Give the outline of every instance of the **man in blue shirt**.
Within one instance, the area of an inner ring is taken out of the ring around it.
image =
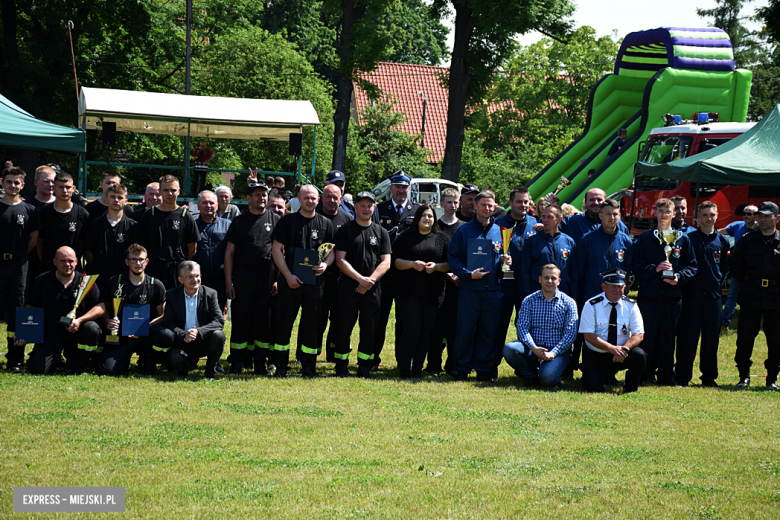
[[[754,205],[746,205],[743,211],[744,217],[744,221],[735,221],[726,226],[726,228],[719,230],[720,234],[733,236],[735,245],[740,240],[745,233],[755,227],[758,208]],[[740,287],[740,283],[733,277],[731,277],[727,298],[723,308],[721,323],[721,332],[729,332],[729,327],[737,302]]]
[[[501,308],[501,295],[499,283],[499,275],[501,266],[504,262],[511,266],[512,258],[508,255],[500,255],[501,235],[499,227],[495,225],[492,216],[495,206],[495,195],[490,191],[485,190],[476,195],[476,209],[475,218],[458,228],[453,237],[448,250],[448,257],[451,270],[459,279],[459,295],[457,317],[457,328],[453,351],[455,358],[455,371],[453,375],[456,380],[465,381],[472,370],[477,371],[477,381],[488,381],[492,379],[491,371],[495,362],[495,339]],[[486,252],[490,257],[490,269],[486,270],[482,267],[474,269],[469,268],[469,247],[474,240],[488,240],[491,245]]]
[[[560,231],[569,236],[577,243],[586,234],[601,226],[601,220],[599,216],[600,209],[606,198],[606,193],[601,188],[592,188],[586,192],[584,199],[584,212],[568,216],[563,219],[560,226]],[[620,231],[629,234],[627,226],[619,220],[617,224]],[[548,196],[544,199],[557,204],[559,203],[557,197]]]
[[[196,253],[193,259],[201,266],[202,284],[217,291],[220,308],[224,309],[227,302],[224,269],[224,261],[226,246],[225,238],[230,225],[230,220],[217,216],[218,202],[216,194],[209,190],[199,193],[197,206],[199,213],[196,223],[200,237]]]
[[[560,269],[551,263],[541,267],[539,281],[542,288],[524,299],[518,314],[517,327],[518,340],[505,345],[503,355],[518,376],[523,378],[528,386],[538,386],[553,387],[560,384],[562,372],[568,364],[572,345],[577,333],[577,307],[575,301],[558,289],[560,282]]]
[[[526,241],[521,257],[520,277],[518,285],[522,297],[540,289],[540,283],[536,282],[537,277],[533,274],[540,272],[541,267],[548,264],[556,265],[560,270],[560,290],[575,299],[578,282],[575,255],[575,242],[571,237],[559,231],[559,225],[561,221],[561,208],[553,203],[543,208],[541,216],[543,231],[532,236]]]
[[[521,266],[521,255],[525,241],[536,233],[532,228],[538,221],[527,213],[530,208],[530,195],[527,188],[521,186],[513,189],[510,193],[510,212],[494,221],[502,229],[511,229],[512,233],[509,248],[509,254],[512,258],[513,265]],[[510,279],[505,277],[501,279],[500,284],[502,295],[501,310],[496,337],[496,357],[492,374],[497,377],[497,370],[503,358],[503,351],[510,320],[513,310],[519,310],[522,300],[527,295],[519,293],[517,280],[519,273],[515,277]]]
[[[698,267],[696,274],[688,284],[683,287],[683,303],[678,330],[675,372],[675,378],[678,385],[687,386],[692,377],[697,345],[701,333],[700,362],[702,387],[717,387],[718,367],[717,355],[719,342],[719,328],[721,309],[721,289],[728,267],[728,240],[713,229],[718,217],[717,205],[709,200],[699,205],[698,218],[700,225],[699,229],[689,234]]]

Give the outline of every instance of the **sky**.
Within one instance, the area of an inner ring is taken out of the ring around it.
[[[696,15],[696,8],[710,9],[716,6],[715,0],[656,0],[640,2],[633,0],[629,1],[605,0],[574,0],[578,10],[574,13],[575,27],[586,25],[593,27],[599,37],[611,34],[612,30],[616,30],[619,39],[631,32],[669,26],[694,28],[707,26],[707,20],[700,18]],[[765,7],[769,0],[754,0],[743,9],[743,14],[752,15],[757,7]],[[520,37],[519,41],[524,45],[529,45],[544,37],[540,33],[532,32]],[[448,42],[451,50],[454,39],[454,30],[450,21],[449,26],[451,30]],[[758,29],[760,24],[747,24],[752,29]]]

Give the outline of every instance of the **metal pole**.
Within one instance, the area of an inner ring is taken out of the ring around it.
[[[420,144],[421,148],[424,148],[424,140],[425,126],[426,114],[427,100],[425,96],[422,91],[418,92],[418,93],[423,99],[422,124],[421,122],[421,142]]]
[[[317,128],[316,124],[313,128],[313,150],[312,159],[311,174],[312,182],[314,182],[315,171],[316,157],[316,144]]]
[[[191,90],[191,33],[193,21],[192,10],[192,0],[186,0],[186,40],[185,63],[185,94],[190,96]],[[190,184],[189,168],[190,158],[190,126],[188,122],[188,130],[184,145],[184,154],[183,163],[185,175],[184,182],[185,190],[189,196]]]

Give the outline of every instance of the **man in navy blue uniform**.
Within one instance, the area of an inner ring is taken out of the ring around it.
[[[512,229],[512,235],[509,250],[513,265],[521,266],[521,254],[526,240],[537,233],[532,228],[538,221],[527,213],[530,208],[530,195],[527,188],[521,186],[513,189],[509,194],[510,204],[510,212],[494,221],[502,229]],[[501,278],[500,285],[502,295],[501,310],[496,337],[496,357],[493,369],[493,376],[497,377],[497,369],[503,358],[503,350],[512,312],[519,309],[525,295],[520,292],[517,281],[518,276],[514,278]]]
[[[672,220],[672,228],[681,231],[686,234],[691,233],[697,229],[688,224],[685,219],[687,214],[687,200],[682,196],[673,196],[671,199],[675,206],[675,211]]]
[[[701,333],[700,362],[702,387],[717,387],[718,368],[717,361],[721,313],[721,290],[728,267],[728,256],[729,242],[713,228],[718,217],[717,205],[709,200],[699,205],[698,218],[701,227],[687,235],[691,242],[698,266],[696,274],[690,282],[683,287],[683,302],[678,333],[675,372],[675,378],[678,385],[687,386],[692,377],[693,367],[699,337]]]
[[[476,217],[457,229],[450,244],[448,255],[451,270],[459,279],[459,294],[457,318],[458,324],[453,352],[455,359],[455,380],[466,380],[472,370],[477,371],[477,381],[488,381],[492,379],[491,371],[495,362],[495,337],[501,309],[501,295],[499,283],[500,266],[505,262],[511,266],[511,256],[500,255],[501,235],[499,226],[495,225],[492,215],[495,207],[495,197],[491,191],[483,191],[476,196]],[[468,268],[469,245],[475,239],[486,239],[492,242],[490,270],[486,271],[482,267],[472,270]]]
[[[580,239],[586,234],[591,231],[598,228],[601,224],[601,220],[599,216],[600,209],[606,198],[606,194],[602,189],[596,188],[592,188],[586,192],[584,199],[584,205],[585,211],[580,213],[563,218],[560,227],[561,232],[571,237],[578,244]],[[559,200],[551,194],[550,194],[543,199],[547,202],[558,204]],[[618,229],[624,233],[629,234],[627,226],[618,220]]]
[[[659,236],[664,231],[672,231],[671,222],[675,204],[669,199],[662,198],[656,201],[656,215],[658,227],[644,232],[635,244],[633,256],[633,271],[640,285],[638,296],[638,302],[645,326],[645,336],[642,344],[647,356],[646,381],[654,381],[656,368],[658,372],[658,384],[673,385],[674,342],[681,310],[682,296],[682,286],[690,281],[696,274],[697,264],[690,240],[684,233],[669,246],[671,250],[668,260],[665,251],[666,244]],[[671,272],[670,278],[664,278],[663,271]]]
[[[555,204],[545,206],[541,215],[543,231],[532,236],[527,240],[521,256],[522,260],[521,265],[519,287],[522,295],[528,295],[541,289],[537,273],[541,272],[542,266],[549,264],[555,265],[561,270],[559,290],[573,298],[577,296],[576,290],[578,282],[575,255],[575,242],[571,237],[559,231],[559,227],[561,220],[561,208]]]
[[[341,193],[337,211],[347,216],[351,219],[355,219],[355,209],[353,203],[343,197],[345,191],[346,179],[345,174],[338,170],[331,170],[326,177],[323,190],[324,194],[324,188],[330,185],[338,187]],[[323,201],[321,197],[316,208],[316,213],[325,214],[323,210]]]

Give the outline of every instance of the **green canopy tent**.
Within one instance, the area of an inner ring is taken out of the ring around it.
[[[659,164],[638,162],[636,174],[697,183],[711,183],[723,185],[749,185],[780,186],[780,105],[777,105],[755,126],[743,134],[726,143],[708,151],[680,160]]]
[[[0,146],[9,148],[43,150],[77,154],[85,152],[85,132],[79,129],[65,127],[38,119],[0,95]]]

